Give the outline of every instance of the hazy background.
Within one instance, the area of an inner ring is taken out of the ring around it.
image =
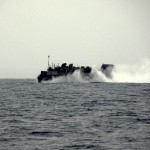
[[[51,55],[51,62],[60,63],[64,62],[82,65],[91,65],[104,63],[123,64],[134,64],[146,58],[150,61],[150,0],[0,0],[0,78],[36,78],[40,71],[47,68],[47,56]]]

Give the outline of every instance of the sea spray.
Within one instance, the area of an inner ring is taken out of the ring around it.
[[[115,65],[115,68],[113,72],[112,71],[113,79],[112,77],[112,82],[125,82],[142,83],[150,83],[150,60],[146,59],[136,64],[129,64]]]
[[[49,82],[53,83],[68,82],[76,82],[85,83],[89,82],[89,76],[83,78],[81,72],[78,70],[76,70],[73,74],[69,74],[66,76],[62,76],[55,78],[54,78]]]
[[[61,76],[61,77],[54,78],[50,81],[48,82],[52,83],[67,82],[79,82],[83,83],[96,82],[111,82],[111,80],[104,75],[100,70],[93,66],[92,69],[92,70],[90,74],[83,74],[80,70],[76,70],[73,74],[65,76]]]
[[[91,76],[90,81],[91,82],[109,82],[110,79],[109,79],[100,71],[101,70],[93,66],[92,69],[92,71],[90,75]]]

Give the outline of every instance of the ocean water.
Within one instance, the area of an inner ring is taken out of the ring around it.
[[[0,150],[76,150],[105,150],[109,149],[114,150],[128,150],[132,149],[145,150],[150,150],[150,84],[146,83],[122,83],[100,82],[51,82],[37,83],[37,81],[33,79],[29,80],[0,79]]]

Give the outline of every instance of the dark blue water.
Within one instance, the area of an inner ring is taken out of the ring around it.
[[[139,149],[150,150],[150,84],[124,83],[66,83],[38,83],[34,80],[0,80],[0,150],[56,150],[100,150],[111,149],[120,150]]]

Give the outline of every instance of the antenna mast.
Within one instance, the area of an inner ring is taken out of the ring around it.
[[[49,62],[50,56],[48,54],[48,69],[50,65],[49,66]]]

